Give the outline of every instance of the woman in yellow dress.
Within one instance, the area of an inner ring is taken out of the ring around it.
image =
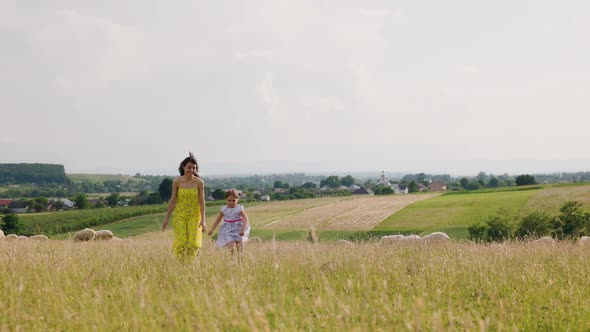
[[[174,212],[173,223],[174,236],[173,251],[178,260],[184,262],[197,255],[202,244],[202,233],[206,230],[205,213],[204,190],[204,182],[198,175],[198,165],[196,159],[191,152],[189,157],[185,158],[180,164],[179,168],[180,176],[174,179],[172,187],[172,193],[164,223],[162,229],[164,231],[173,212]]]

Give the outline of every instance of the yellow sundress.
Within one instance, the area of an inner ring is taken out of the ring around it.
[[[202,245],[202,227],[200,226],[201,214],[199,203],[199,193],[198,188],[178,188],[177,200],[173,216],[173,224],[174,234],[173,251],[178,260],[185,261],[197,255]]]

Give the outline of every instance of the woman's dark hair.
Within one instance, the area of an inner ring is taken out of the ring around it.
[[[184,168],[190,161],[190,163],[194,163],[196,166],[196,172],[195,176],[198,177],[199,177],[198,173],[199,169],[199,167],[196,159],[192,153],[193,152],[189,152],[189,156],[184,159],[180,164],[179,169],[180,174],[182,177],[185,173]]]

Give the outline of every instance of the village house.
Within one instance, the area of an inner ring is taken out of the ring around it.
[[[431,183],[430,182],[429,189],[431,191],[447,191],[447,185],[439,181],[435,181]]]
[[[391,186],[392,190],[393,188],[394,194],[408,194],[409,190],[407,185],[397,184],[392,184]]]
[[[10,199],[0,199],[0,208],[8,208],[9,206],[14,200]]]

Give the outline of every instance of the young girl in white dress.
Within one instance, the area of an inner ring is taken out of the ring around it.
[[[223,218],[224,221],[219,230],[216,242],[217,247],[223,247],[227,246],[232,252],[235,249],[242,251],[243,247],[242,242],[247,240],[249,235],[250,229],[249,221],[243,206],[238,204],[238,194],[235,189],[231,189],[225,192],[225,197],[227,205],[223,206],[208,234],[211,235]]]

